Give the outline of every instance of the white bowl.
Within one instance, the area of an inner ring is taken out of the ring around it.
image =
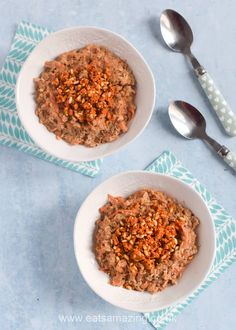
[[[182,300],[188,296],[201,285],[208,274],[212,266],[215,254],[215,234],[213,222],[211,216],[205,203],[197,192],[187,185],[178,180],[166,175],[162,175],[143,171],[125,172],[115,176],[107,180],[96,188],[86,199],[80,208],[76,218],[74,230],[74,248],[77,261],[82,275],[90,287],[101,297],[112,304],[128,310],[143,312],[149,312],[165,308]],[[117,196],[126,196],[144,187],[148,187],[165,192],[176,199],[190,209],[201,220],[197,230],[198,234],[199,249],[198,253],[187,267],[177,284],[169,287],[158,293],[152,294],[145,292],[139,292],[113,286],[108,283],[109,279],[107,274],[99,270],[92,248],[95,223],[99,216],[99,208],[107,202],[107,193]]]
[[[37,145],[49,153],[60,158],[71,161],[85,161],[98,159],[113,153],[133,140],[142,132],[150,120],[155,102],[155,82],[151,70],[142,56],[129,42],[119,35],[113,32],[104,29],[93,27],[75,27],[73,28],[65,29],[51,34],[38,44],[29,56],[22,68],[17,81],[16,90],[16,103],[19,116],[22,123],[28,133]],[[34,86],[33,79],[39,76],[45,62],[53,59],[61,53],[85,46],[86,45],[92,43],[105,46],[127,62],[134,74],[137,82],[137,92],[136,99],[137,111],[135,116],[127,133],[121,136],[115,141],[92,148],[78,145],[73,147],[62,140],[57,140],[54,134],[49,132],[44,125],[40,124],[38,118],[35,113]]]

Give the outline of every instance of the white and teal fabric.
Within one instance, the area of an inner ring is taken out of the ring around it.
[[[85,162],[68,162],[50,155],[41,150],[32,140],[22,126],[17,114],[15,100],[15,86],[18,74],[24,62],[30,53],[39,42],[51,32],[48,29],[36,26],[33,24],[23,22],[18,25],[16,32],[10,51],[0,72],[0,144],[18,149],[41,159],[46,160],[74,171],[93,177],[100,171],[101,160]]]
[[[216,244],[217,248],[216,252],[216,256],[213,267],[208,277],[196,291],[184,301],[173,306],[156,312],[149,313],[145,313],[147,320],[157,329],[162,329],[178,315],[186,307],[205,289],[223,273],[236,259],[236,229],[235,222],[229,214],[225,210],[198,181],[182,164],[171,152],[165,151],[162,155],[155,160],[152,164],[148,166],[146,170],[153,172],[161,173],[169,175],[179,179],[194,188],[200,194],[207,204],[213,218],[216,230]]]

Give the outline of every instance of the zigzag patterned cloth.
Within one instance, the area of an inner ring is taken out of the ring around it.
[[[42,159],[64,167],[77,172],[93,177],[99,172],[100,166],[102,161],[100,160],[85,162],[69,162],[55,157],[41,150],[33,141],[29,136],[23,127],[18,117],[15,101],[15,86],[18,74],[24,62],[38,43],[51,32],[47,29],[29,23],[23,22],[18,25],[16,32],[10,51],[0,72],[0,144],[10,147],[12,147]]]
[[[184,301],[173,306],[156,312],[148,313],[144,314],[148,321],[157,329],[162,329],[170,322],[176,318],[176,316],[196,298],[199,294],[221,275],[236,259],[236,229],[235,222],[229,214],[225,210],[198,181],[192,175],[171,152],[165,151],[161,156],[156,159],[153,163],[146,168],[148,171],[167,174],[176,178],[191,186],[193,188],[198,192],[207,204],[214,221],[216,233],[216,255],[213,267],[208,277],[198,289]]]

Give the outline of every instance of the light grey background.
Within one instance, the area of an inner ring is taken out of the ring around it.
[[[119,33],[128,39],[144,55],[152,70],[156,80],[157,94],[155,112],[147,129],[138,139],[124,150],[104,160],[100,175],[93,179],[69,171],[8,148],[0,147],[0,315],[0,330],[17,329],[48,329],[152,329],[151,324],[140,322],[123,323],[96,322],[61,323],[58,318],[59,314],[85,315],[136,315],[116,308],[103,301],[91,291],[81,277],[74,258],[72,237],[74,220],[78,208],[89,192],[98,184],[112,175],[125,170],[142,169],[165,149],[171,149],[192,172],[226,208],[232,215],[236,215],[235,177],[229,169],[199,141],[187,141],[178,136],[171,127],[167,115],[167,105],[170,100],[181,99],[188,101],[199,108],[206,117],[209,134],[236,152],[236,140],[225,135],[183,56],[170,52],[152,34],[151,27],[158,26],[158,18],[162,10],[169,7],[180,11],[191,23],[195,36],[193,51],[212,76],[234,110],[236,103],[236,68],[235,63],[236,41],[236,25],[235,20],[236,2],[232,0],[198,0],[190,1],[150,0],[146,1],[106,0],[95,1],[89,0],[30,0],[1,0],[0,5],[1,22],[0,37],[0,63],[2,64],[7,53],[17,24],[22,19],[55,29],[78,25],[94,25],[107,28]],[[226,273],[203,293],[173,322],[167,328],[168,330],[197,329],[222,329],[226,330],[235,328],[236,314],[235,316],[236,267],[234,264]]]

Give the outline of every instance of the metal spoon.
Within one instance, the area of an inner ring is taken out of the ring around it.
[[[189,59],[191,63],[201,85],[210,102],[223,126],[227,133],[232,136],[236,136],[236,116],[227,104],[224,98],[205,69],[200,64],[196,58],[191,51],[191,47],[193,40],[193,34],[191,28],[187,22],[180,14],[173,10],[167,9],[161,14],[160,21],[161,32],[165,42],[173,51],[180,52],[186,55]]]
[[[207,135],[206,130],[206,123],[205,119],[201,113],[194,107],[190,104],[183,101],[175,101],[170,103],[168,110],[170,119],[173,125],[178,132],[183,136],[188,139],[196,139],[194,138],[202,139],[206,143],[214,150],[216,151],[218,155],[222,157],[225,162],[236,171],[236,155],[231,152],[223,145],[221,145],[213,139]]]

